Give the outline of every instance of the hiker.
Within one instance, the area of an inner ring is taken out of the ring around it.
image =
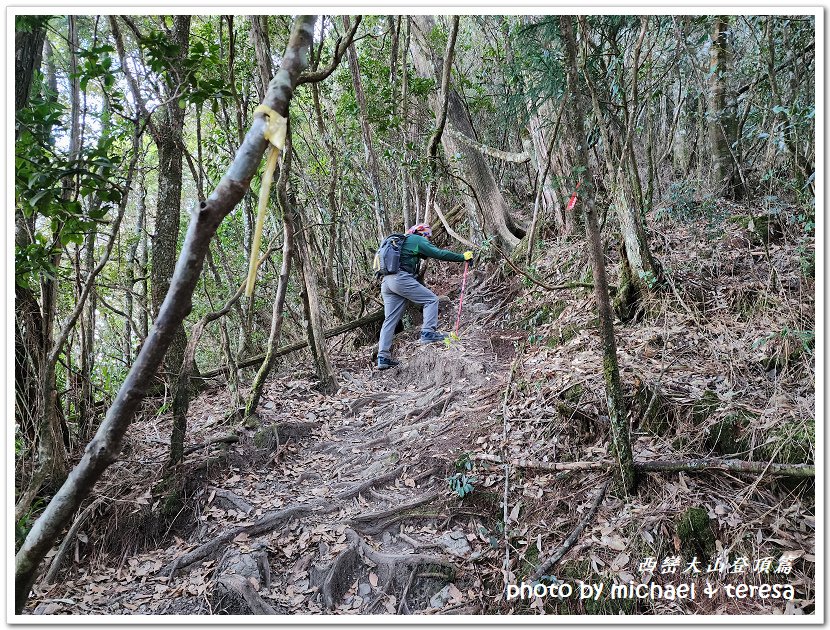
[[[418,224],[409,228],[400,253],[400,267],[398,272],[383,276],[381,291],[384,303],[385,318],[380,334],[378,354],[378,368],[382,370],[397,366],[399,362],[393,359],[390,352],[396,326],[403,314],[407,300],[423,306],[423,322],[420,338],[420,343],[432,343],[442,341],[448,336],[436,330],[438,317],[438,298],[434,293],[418,281],[416,276],[420,258],[432,258],[452,262],[461,262],[470,261],[473,257],[473,252],[467,251],[462,254],[438,248],[431,244],[428,239],[433,235],[429,224]]]

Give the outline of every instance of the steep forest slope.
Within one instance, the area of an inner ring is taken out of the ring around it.
[[[111,471],[72,543],[79,557],[53,586],[40,588],[30,607],[40,613],[148,614],[411,613],[716,613],[729,614],[810,613],[814,606],[815,530],[814,483],[785,476],[711,469],[642,473],[634,496],[608,495],[572,547],[547,574],[574,581],[621,583],[644,578],[638,567],[644,558],[677,555],[706,557],[795,557],[791,574],[766,576],[768,581],[795,585],[794,600],[733,599],[722,595],[693,602],[641,601],[503,601],[504,561],[516,582],[533,574],[583,520],[609,473],[597,465],[609,460],[600,348],[589,290],[582,288],[548,291],[503,265],[490,264],[474,271],[458,339],[445,346],[418,347],[411,327],[399,335],[400,368],[381,373],[371,369],[370,348],[340,340],[335,366],[343,386],[333,396],[319,393],[300,356],[289,357],[267,385],[257,422],[230,431],[225,419],[231,403],[224,385],[209,388],[191,405],[191,447],[174,480],[153,477],[165,456],[170,413],[147,413],[131,433],[122,461]],[[814,372],[811,342],[791,331],[812,329],[813,285],[802,269],[813,243],[799,250],[785,228],[765,249],[739,224],[708,219],[679,220],[666,216],[657,228],[674,288],[644,305],[641,317],[618,328],[620,360],[637,462],[726,457],[755,462],[808,463],[815,461]],[[550,242],[535,271],[549,286],[577,276],[589,281],[584,250],[574,244]],[[433,279],[454,300],[459,289],[457,276]],[[454,308],[444,308],[443,321],[452,321]],[[724,584],[747,582],[727,573]],[[458,493],[462,476],[471,488]]]

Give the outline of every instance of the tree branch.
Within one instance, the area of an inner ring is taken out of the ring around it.
[[[327,78],[336,69],[345,53],[352,42],[355,34],[362,20],[362,15],[357,15],[353,26],[345,38],[339,38],[335,47],[335,53],[330,63],[326,68],[312,72],[307,71],[302,73],[298,79],[297,85],[320,82]]]

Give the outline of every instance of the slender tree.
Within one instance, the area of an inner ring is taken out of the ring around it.
[[[613,322],[613,312],[611,306],[605,269],[604,254],[595,207],[592,169],[587,150],[587,139],[583,123],[585,112],[581,90],[575,89],[578,84],[577,47],[571,16],[561,16],[560,20],[565,49],[566,70],[569,76],[569,85],[573,87],[569,95],[572,103],[577,166],[582,168],[585,176],[581,198],[585,208],[587,238],[594,280],[594,290],[599,319],[599,326],[603,350],[603,370],[606,387],[606,398],[611,427],[612,450],[617,459],[618,467],[615,471],[618,484],[626,492],[633,491],[635,482],[632,451],[624,397],[622,392]]]
[[[227,172],[208,199],[201,203],[190,224],[169,290],[149,335],[102,423],[77,465],[31,529],[15,558],[15,611],[21,613],[42,560],[69,520],[105,469],[117,459],[124,435],[134,417],[136,411],[178,328],[192,307],[192,297],[210,241],[222,220],[239,202],[244,194],[268,144],[263,132],[266,127],[264,116],[256,116],[244,142]],[[313,39],[315,16],[298,16],[296,20],[279,71],[269,85],[264,103],[283,117],[287,117],[289,104],[299,76],[307,63],[307,53]]]

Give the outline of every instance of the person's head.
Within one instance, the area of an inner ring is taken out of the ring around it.
[[[421,223],[422,224],[417,224],[409,228],[407,231],[408,234],[416,234],[429,239],[432,235],[432,231],[429,224]]]

